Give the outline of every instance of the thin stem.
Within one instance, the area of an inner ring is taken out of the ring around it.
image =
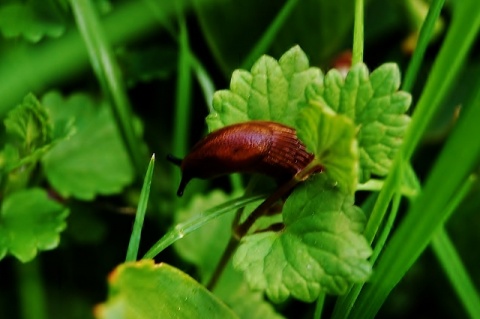
[[[214,272],[207,285],[205,286],[211,291],[213,291],[226,266],[239,244],[239,240],[232,236],[229,241],[228,244],[223,253],[220,260],[217,265]]]
[[[19,286],[21,313],[22,319],[43,319],[48,317],[47,314],[44,286],[40,270],[40,265],[38,261],[38,255],[37,258],[27,263],[16,263],[16,269]]]
[[[267,199],[252,212],[242,224],[235,228],[234,232],[237,237],[241,238],[246,235],[255,222],[257,220],[267,212],[269,208],[279,200],[290,191],[299,183],[304,181],[312,174],[321,170],[321,166],[315,161],[313,161],[305,168],[288,181],[275,190]]]
[[[353,48],[352,57],[352,66],[363,61],[364,43],[364,0],[355,0],[355,8],[354,31]]]

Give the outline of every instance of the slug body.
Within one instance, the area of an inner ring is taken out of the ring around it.
[[[168,159],[181,167],[182,177],[177,195],[182,196],[185,187],[192,178],[207,179],[238,172],[245,173],[258,173],[270,176],[281,182],[290,179],[310,163],[315,156],[307,152],[304,144],[297,138],[295,129],[278,123],[266,121],[251,121],[225,127],[211,133],[198,142],[183,160],[177,159],[170,156]]]

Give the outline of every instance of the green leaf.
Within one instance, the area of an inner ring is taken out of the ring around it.
[[[27,155],[50,142],[52,131],[52,129],[48,114],[45,109],[36,98],[33,94],[28,94],[21,104],[8,113],[8,115],[4,122],[7,134],[12,138],[22,155]]]
[[[298,135],[300,139],[306,143],[307,149],[311,151],[316,155],[316,159],[322,166],[326,174],[333,180],[337,182],[339,188],[353,194],[357,186],[358,174],[358,149],[356,135],[357,131],[352,121],[346,116],[337,114],[324,104],[319,103],[315,101],[311,101],[308,105],[303,108],[298,119]]]
[[[6,130],[7,142],[0,154],[0,171],[7,176],[3,183],[4,187],[3,191],[5,196],[18,190],[24,189],[29,182],[31,175],[40,159],[51,146],[52,138],[52,129],[51,120],[47,111],[44,107],[36,98],[33,94],[28,94],[24,99],[22,103],[9,112],[4,122]]]
[[[38,250],[49,250],[57,247],[60,239],[59,233],[66,228],[66,224],[65,220],[68,214],[68,209],[57,202],[49,198],[47,193],[41,189],[36,188],[17,192],[6,198],[1,206],[0,217],[0,260],[8,253],[12,254],[22,262],[26,262],[33,259],[37,254]]]
[[[244,272],[247,280],[253,289],[265,290],[267,295],[275,302],[280,302],[291,296],[307,302],[314,301],[320,293],[341,294],[346,292],[350,284],[366,281],[371,273],[371,265],[367,260],[372,251],[362,234],[366,217],[359,207],[353,205],[353,195],[344,193],[324,174],[317,174],[299,186],[286,201],[283,212],[285,228],[280,232],[263,232],[244,237],[233,259],[234,266]]]
[[[109,319],[134,319],[167,318],[189,319],[196,318],[237,318],[233,312],[205,288],[183,272],[173,267],[163,263],[159,264],[154,264],[153,260],[143,260],[133,263],[126,263],[117,267],[109,276],[109,297],[107,301],[95,308],[96,318]]]
[[[232,222],[235,214],[226,214],[210,222],[196,231],[175,242],[174,247],[181,257],[197,266],[200,274],[200,278],[205,282],[210,279],[219,260],[231,236]],[[242,274],[234,269],[229,261],[213,291],[221,299],[241,318],[250,319],[274,319],[282,317],[276,313],[271,304],[265,301],[261,292],[251,291],[243,278]],[[193,218],[196,214],[235,197],[226,195],[224,192],[217,190],[205,195],[198,195],[194,197],[185,209],[178,210],[175,216],[175,223],[177,224]]]
[[[388,173],[395,155],[402,142],[405,131],[410,119],[405,113],[411,104],[411,95],[402,91],[398,91],[400,84],[400,73],[397,65],[393,63],[385,63],[370,74],[366,66],[361,63],[352,67],[345,79],[337,70],[333,69],[326,74],[324,81],[324,87],[318,90],[319,96],[315,99],[330,106],[335,112],[346,115],[353,120],[359,129],[358,138],[360,157],[360,183],[368,180],[372,174],[383,176]]]
[[[213,107],[216,112],[211,114],[207,117],[207,122],[210,132],[224,126],[251,120],[269,120],[295,127],[298,110],[298,103],[305,100],[305,88],[312,83],[321,84],[323,76],[320,69],[309,66],[308,58],[299,46],[295,46],[284,54],[278,61],[269,56],[262,56],[253,66],[250,72],[243,70],[236,70],[232,76],[229,90],[222,90],[215,92],[213,99]]]
[[[0,6],[0,30],[5,37],[9,38],[21,36],[32,42],[38,42],[45,36],[54,37],[58,37],[64,33],[65,27],[63,19],[63,13],[57,1],[49,0],[29,0],[29,1],[17,3],[10,3]]]
[[[48,180],[63,197],[73,196],[80,199],[89,200],[99,194],[106,195],[118,193],[127,185],[131,183],[134,176],[132,167],[112,116],[107,107],[101,105],[96,108],[91,100],[81,95],[75,95],[65,100],[58,93],[51,93],[44,98],[44,103],[51,111],[56,123],[63,127],[70,121],[74,121],[75,134],[66,139],[60,141],[41,159]]]

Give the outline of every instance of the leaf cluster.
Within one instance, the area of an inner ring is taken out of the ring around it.
[[[22,261],[28,261],[34,258],[39,250],[53,249],[58,245],[60,232],[64,230],[69,210],[64,201],[70,198],[89,200],[100,194],[114,194],[133,181],[133,172],[112,117],[105,106],[98,105],[86,95],[78,94],[65,99],[57,92],[46,93],[40,102],[33,94],[27,95],[21,104],[10,111],[4,121],[6,138],[0,156],[1,160],[0,171],[2,202],[0,210],[0,257],[3,258],[8,252]],[[47,190],[40,187],[40,176],[44,176],[49,185]]]

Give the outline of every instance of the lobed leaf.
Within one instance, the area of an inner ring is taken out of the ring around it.
[[[51,139],[52,131],[51,123],[48,114],[45,109],[36,98],[33,94],[28,94],[24,99],[21,104],[9,112],[4,122],[6,130],[9,136],[15,143],[22,155],[28,155],[37,149],[49,143]]]
[[[411,104],[411,95],[405,92],[398,91],[400,84],[400,75],[397,64],[387,63],[374,70],[370,75],[367,67],[363,64],[354,65],[345,78],[337,70],[333,69],[326,74],[324,81],[324,87],[316,90],[317,96],[309,95],[315,100],[326,104],[336,112],[347,116],[353,120],[359,129],[358,134],[358,141],[360,157],[360,183],[368,180],[372,174],[383,176],[388,173],[395,155],[402,142],[405,131],[410,119],[405,113]]]
[[[164,263],[154,264],[153,260],[142,260],[137,262],[121,264],[109,275],[109,296],[107,301],[95,308],[95,317],[105,319],[113,318],[118,319],[183,318],[187,319],[196,318],[239,318],[210,292],[186,274],[175,268]]]
[[[237,70],[233,72],[229,90],[222,90],[215,92],[213,99],[213,107],[215,111],[207,117],[207,123],[210,131],[229,125],[250,120],[268,120],[278,122],[295,128],[300,101],[305,101],[305,88],[312,83],[321,84],[323,76],[320,69],[309,66],[308,58],[299,46],[295,46],[284,54],[278,61],[269,56],[262,56],[252,67],[251,71]]]
[[[3,192],[6,197],[9,194],[25,188],[28,184],[32,173],[41,157],[50,149],[53,140],[51,119],[45,108],[36,98],[33,94],[28,94],[24,99],[21,104],[9,112],[4,121],[7,141],[0,152],[0,170],[5,176],[3,184]]]
[[[65,139],[58,142],[41,160],[48,180],[63,197],[73,196],[80,199],[89,200],[100,194],[106,195],[120,192],[122,188],[131,183],[133,177],[133,170],[111,113],[104,105],[94,109],[93,101],[82,95],[75,95],[65,100],[57,93],[51,93],[44,98],[44,104],[50,109],[55,122],[65,130],[73,133]],[[69,125],[74,125],[74,129],[69,129]]]
[[[64,33],[65,29],[63,14],[64,14],[56,1],[48,0],[32,0],[25,3],[10,3],[0,6],[0,30],[5,37],[9,38],[22,36],[32,42],[39,42],[44,36],[55,37],[59,37]]]
[[[301,111],[297,121],[299,129],[297,133],[300,139],[306,143],[307,149],[316,154],[316,159],[322,166],[324,171],[332,180],[336,182],[339,188],[349,193],[353,194],[357,186],[358,174],[358,149],[356,135],[357,130],[353,122],[346,116],[337,114],[324,104],[312,100],[308,105],[304,106]]]
[[[265,290],[267,295],[275,302],[280,302],[291,296],[307,302],[314,301],[320,293],[341,294],[346,292],[350,284],[367,280],[371,273],[371,266],[367,259],[372,253],[371,249],[362,234],[365,222],[365,216],[359,207],[353,205],[353,195],[342,191],[324,174],[317,174],[296,189],[286,201],[283,212],[285,228],[280,232],[263,232],[244,237],[233,259],[234,266],[244,272],[247,280],[253,289]]]
[[[37,254],[39,250],[48,250],[56,248],[60,240],[59,233],[66,228],[66,218],[69,212],[67,208],[55,201],[49,198],[48,194],[42,189],[34,188],[31,189],[19,191],[5,198],[1,207],[0,214],[0,259],[4,258],[7,253],[13,255],[21,261],[26,262],[32,260]]]

